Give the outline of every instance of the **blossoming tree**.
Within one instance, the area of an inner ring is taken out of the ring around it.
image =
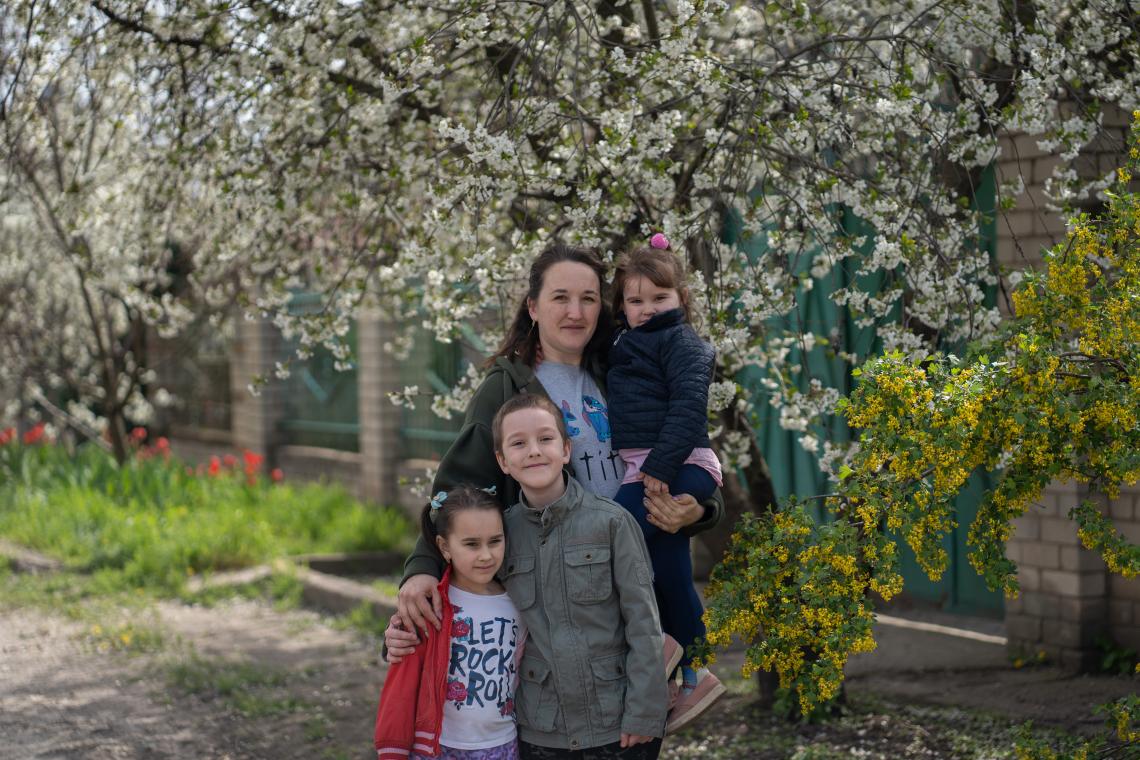
[[[1140,109],[1135,114],[1129,166],[1122,168],[1104,214],[1075,217],[1066,242],[1047,253],[1045,271],[1028,275],[1012,295],[1017,312],[996,333],[973,344],[963,358],[936,354],[918,361],[895,351],[862,367],[859,387],[839,405],[851,425],[861,431],[860,445],[840,471],[836,491],[825,498],[834,520],[817,526],[801,504],[790,504],[770,519],[745,518],[710,584],[709,644],[727,644],[734,633],[751,642],[745,669],[774,670],[785,688],[795,688],[803,713],[836,694],[848,654],[873,649],[870,591],[889,599],[901,589],[896,543],[885,530],[903,537],[926,572],[936,578],[948,567],[942,540],[954,525],[953,500],[976,468],[998,472],[997,485],[983,497],[969,532],[970,562],[991,588],[1015,597],[1018,592],[1017,568],[1005,555],[1013,524],[1053,479],[1077,480],[1112,498],[1140,477],[1140,194],[1127,190],[1133,174],[1140,169]],[[1102,555],[1110,571],[1131,579],[1140,574],[1140,548],[1123,537],[1096,505],[1087,501],[1072,510],[1082,544]],[[1140,737],[1130,726],[1140,702],[1134,698],[1115,707],[1120,739],[1135,743]]]
[[[189,207],[180,190],[193,176],[169,158],[169,141],[178,136],[160,123],[175,114],[161,108],[162,70],[126,51],[111,51],[112,40],[100,33],[96,17],[68,15],[71,9],[19,4],[0,13],[0,291],[4,296],[0,312],[0,383],[8,416],[18,415],[34,401],[53,409],[58,401],[72,422],[90,432],[102,428],[120,461],[128,455],[127,423],[146,423],[156,388],[143,389],[154,380],[146,361],[146,330],[172,335],[195,319],[176,289],[178,241],[192,239],[185,223]]]
[[[841,391],[807,375],[810,357],[834,357],[853,370],[881,347],[904,363],[996,334],[1000,306],[987,304],[987,289],[1005,289],[980,232],[1025,190],[1020,177],[1002,178],[994,209],[979,207],[975,193],[1007,134],[1028,134],[1061,159],[1047,184],[1048,202],[1059,209],[1094,201],[1112,178],[1081,172],[1075,162],[1108,110],[1138,106],[1140,42],[1132,3],[1019,2],[752,2],[717,0],[354,3],[337,0],[238,4],[204,0],[146,3],[124,0],[68,0],[57,5],[98,22],[120,53],[165,61],[187,85],[161,104],[201,117],[187,129],[180,119],[166,119],[172,155],[211,168],[197,178],[212,206],[194,264],[209,303],[244,293],[247,308],[299,333],[302,347],[325,341],[341,352],[350,316],[363,305],[379,307],[397,322],[431,329],[439,340],[459,340],[471,326],[483,346],[496,344],[534,254],[556,237],[613,252],[664,229],[689,260],[720,369],[712,395],[717,447],[761,502],[771,493],[751,424],[759,404],[772,404],[781,423],[837,478],[852,453],[825,433]],[[816,283],[857,328],[874,329],[879,342],[857,348],[841,328],[823,335],[804,328],[797,302]],[[286,304],[298,287],[324,292],[329,307],[313,316],[290,316]],[[475,372],[433,405],[443,415],[464,407]],[[788,512],[784,549],[813,535]],[[730,217],[749,246],[728,245],[720,237]],[[731,502],[742,509],[745,491],[732,478]],[[237,262],[240,280],[220,276]],[[16,0],[17,17],[34,4]]]

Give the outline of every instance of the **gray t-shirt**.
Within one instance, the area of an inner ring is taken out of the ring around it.
[[[590,374],[579,366],[543,360],[535,370],[535,374],[552,400],[561,410],[572,445],[571,464],[575,477],[585,489],[599,496],[614,498],[624,478],[625,465],[618,454],[612,447],[608,413],[604,398]]]

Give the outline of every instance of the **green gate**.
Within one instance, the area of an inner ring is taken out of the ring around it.
[[[401,386],[418,386],[422,394],[412,410],[404,406],[401,411],[401,452],[405,459],[440,459],[457,435],[462,423],[462,414],[453,414],[450,420],[443,420],[431,410],[431,400],[434,395],[447,393],[458,381],[465,371],[467,362],[464,358],[462,346],[458,342],[440,343],[429,330],[417,329],[413,339],[413,347],[407,359],[400,364]],[[474,339],[474,333],[465,331],[465,338]]]
[[[849,365],[834,356],[836,349],[868,356],[881,349],[873,327],[859,328],[846,310],[833,304],[828,294],[851,283],[851,275],[842,267],[838,267],[808,290],[797,291],[797,307],[790,315],[769,322],[774,329],[793,329],[825,338],[805,354],[796,348],[788,359],[792,363],[802,363],[807,371],[801,374],[804,391],[812,376],[845,394],[853,388]],[[978,502],[991,481],[985,473],[976,473],[955,502],[958,525],[944,543],[951,563],[939,582],[930,581],[917,563],[910,549],[902,541],[901,566],[907,597],[951,611],[966,614],[1001,615],[1003,607],[1002,595],[989,591],[967,560],[966,536],[977,511]],[[768,464],[777,497],[782,499],[794,494],[802,498],[817,496],[830,491],[826,475],[819,469],[817,456],[802,449],[794,434],[779,427],[778,415],[766,401],[767,391],[759,385],[757,373],[745,373],[737,380],[752,390],[759,416],[756,429],[759,444]],[[975,197],[980,208],[988,210],[991,220],[979,234],[983,244],[993,256],[996,250],[996,225],[992,222],[996,189],[993,167],[985,171]],[[841,419],[831,418],[829,434],[832,441],[849,440],[850,431]],[[738,243],[741,227],[738,219],[729,218],[722,239],[727,243]],[[854,234],[871,233],[858,219],[848,216],[843,222],[847,232]],[[767,241],[755,239],[739,245],[757,257],[763,252]],[[810,257],[804,256],[803,273],[810,267]],[[817,518],[826,518],[821,507],[817,506]]]
[[[282,339],[279,355],[281,361],[289,361],[289,375],[283,382],[283,413],[278,425],[283,443],[359,452],[359,432],[358,371],[355,361],[347,370],[337,370],[334,355],[324,346],[314,347],[308,359],[300,360],[295,357],[299,341]],[[322,308],[324,304],[319,294],[297,294],[290,303],[290,311],[300,312]],[[357,348],[357,329],[354,323],[345,339],[355,356]]]

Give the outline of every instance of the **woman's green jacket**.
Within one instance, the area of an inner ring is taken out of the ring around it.
[[[500,357],[491,368],[470,401],[462,428],[441,461],[432,484],[432,494],[466,483],[486,488],[493,485],[504,509],[519,501],[519,490],[515,481],[502,472],[495,457],[492,432],[492,421],[499,408],[510,398],[522,392],[547,395],[532,368],[520,361],[513,361]],[[413,575],[428,574],[440,579],[444,568],[442,557],[421,536],[405,564],[401,584]],[[701,519],[683,530],[686,535],[692,536],[716,526],[724,514],[724,501],[718,489],[704,504],[705,514]],[[604,394],[605,371],[599,366],[589,366],[588,371]]]

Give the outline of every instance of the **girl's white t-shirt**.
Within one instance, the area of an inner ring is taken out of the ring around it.
[[[449,599],[454,608],[449,665],[440,742],[443,746],[465,750],[497,747],[515,739],[514,695],[518,679],[518,663],[521,656],[526,633],[520,614],[506,593],[491,595],[474,594],[449,585]]]

